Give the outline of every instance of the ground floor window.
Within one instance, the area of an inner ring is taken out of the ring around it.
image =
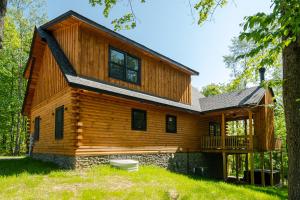
[[[39,140],[40,130],[40,122],[41,118],[39,116],[35,118],[34,123],[34,140],[37,141]]]
[[[64,131],[64,106],[62,106],[57,108],[56,107],[55,114],[55,139],[63,139]]]
[[[177,131],[177,117],[172,115],[166,115],[166,132],[169,133],[176,133]]]
[[[139,130],[146,131],[147,127],[147,112],[143,110],[136,109],[132,109],[132,130]]]

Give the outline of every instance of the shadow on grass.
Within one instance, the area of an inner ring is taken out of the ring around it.
[[[235,186],[242,186],[250,190],[256,191],[257,192],[264,193],[269,195],[276,196],[283,200],[289,199],[288,198],[288,190],[286,186],[284,187],[266,187],[254,186],[244,183],[232,183],[228,182],[226,183]],[[185,175],[187,176],[191,179],[196,180],[200,180],[215,183],[219,183],[223,182],[222,180],[218,179],[211,179],[197,176],[193,175]]]
[[[270,195],[277,196],[281,199],[284,200],[288,199],[288,196],[287,187],[259,187],[249,186],[245,186],[246,188],[259,192],[265,193]]]
[[[37,174],[47,174],[51,172],[51,171],[62,170],[59,167],[52,163],[38,161],[28,157],[25,157],[21,158],[14,158],[8,159],[4,158],[0,158],[0,176],[9,176],[18,175],[22,173]]]

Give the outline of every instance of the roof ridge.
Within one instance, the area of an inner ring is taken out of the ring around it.
[[[40,28],[45,30],[46,29],[54,24],[67,18],[71,16],[73,16],[86,23],[112,35],[124,41],[133,45],[138,48],[142,49],[147,52],[160,58],[161,59],[173,64],[182,69],[188,71],[194,75],[199,75],[199,72],[184,65],[156,51],[151,49],[148,47],[122,35],[98,23],[76,12],[72,10],[70,10],[40,26]]]

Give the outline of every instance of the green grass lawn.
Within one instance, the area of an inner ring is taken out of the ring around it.
[[[195,177],[190,177],[170,172],[164,169],[152,166],[142,166],[138,172],[129,172],[123,171],[106,166],[101,166],[83,170],[62,170],[50,163],[45,163],[33,160],[29,158],[22,158],[9,160],[0,158],[0,199],[97,199],[134,199],[138,200],[145,199],[171,199],[176,196],[180,199],[192,199],[199,200],[203,199],[207,200],[224,199],[232,200],[234,199],[249,200],[257,199],[262,200],[287,199],[287,188],[282,188],[268,187],[264,188],[251,186],[238,186],[221,182],[200,179]]]

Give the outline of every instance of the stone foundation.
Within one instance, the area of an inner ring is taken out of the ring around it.
[[[222,154],[204,153],[167,153],[145,154],[124,154],[110,155],[88,156],[75,156],[77,157],[70,156],[47,154],[37,154],[35,153],[31,156],[36,159],[49,162],[53,162],[63,168],[71,169],[76,168],[84,168],[96,165],[103,164],[108,164],[110,159],[131,159],[139,161],[140,165],[154,165],[168,169],[175,172],[186,174],[193,174],[203,176],[203,177],[221,179],[222,177]]]
[[[34,159],[39,160],[46,162],[50,162],[54,163],[63,168],[68,169],[74,169],[76,162],[76,160],[74,156],[69,156],[54,154],[46,154],[38,153],[34,153],[30,156]]]

